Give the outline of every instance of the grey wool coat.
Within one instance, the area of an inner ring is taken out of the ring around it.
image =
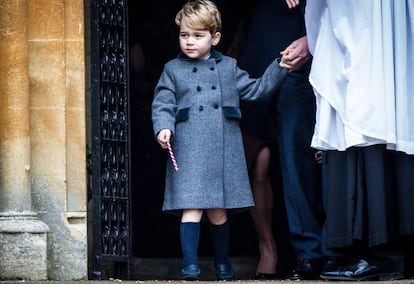
[[[212,49],[211,58],[204,60],[198,60],[190,59],[181,54],[166,64],[156,87],[152,107],[152,119],[155,136],[163,129],[170,129],[173,135],[171,143],[179,169],[176,172],[169,158],[167,164],[163,211],[175,211],[183,209],[208,209],[215,208],[232,209],[252,207],[254,204],[247,170],[243,142],[239,122],[241,115],[239,106],[240,100],[254,100],[273,93],[287,73],[287,70],[279,66],[277,60],[271,63],[261,78],[255,79],[249,77],[248,73],[238,68],[235,60]]]

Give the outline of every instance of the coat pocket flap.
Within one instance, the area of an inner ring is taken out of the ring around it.
[[[242,117],[242,115],[240,109],[236,107],[223,107],[223,113],[226,118],[233,119],[241,119]]]
[[[189,108],[185,108],[177,110],[175,117],[176,121],[176,122],[185,121],[189,119]]]

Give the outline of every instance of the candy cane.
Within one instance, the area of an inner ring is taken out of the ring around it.
[[[167,142],[167,146],[169,153],[169,155],[173,164],[175,170],[178,171],[178,165],[173,152],[170,142]]]

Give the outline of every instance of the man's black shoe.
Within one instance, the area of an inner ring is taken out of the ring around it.
[[[331,256],[327,257],[324,257],[321,271],[321,275],[325,275],[325,274],[333,271],[337,271],[342,267],[344,266],[345,262],[344,258],[342,257],[336,257]]]
[[[292,273],[289,275],[289,279],[292,280],[315,280],[319,278],[320,271],[321,267],[321,259],[316,259],[300,258],[297,262],[296,266]]]
[[[323,270],[320,276],[322,279],[331,280],[353,281],[372,280],[378,280],[385,281],[401,279],[403,278],[403,274],[401,270],[396,268],[392,263],[390,259],[379,262],[369,262],[362,258],[357,258],[349,264],[340,268],[339,266],[337,270]]]

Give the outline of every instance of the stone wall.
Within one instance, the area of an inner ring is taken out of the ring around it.
[[[4,224],[9,224],[10,218],[21,218],[22,214],[38,220],[45,224],[43,232],[47,234],[46,245],[47,270],[45,275],[32,280],[44,278],[52,280],[75,280],[87,278],[86,198],[85,79],[84,23],[84,11],[83,0],[0,0],[0,69],[9,74],[15,72],[14,76],[7,76],[8,80],[0,80],[1,101],[0,112],[0,180],[0,216],[6,218]],[[6,271],[10,263],[5,263],[9,257],[1,257],[13,252],[7,246],[8,241],[0,245],[0,279],[10,279]],[[27,242],[28,265],[22,269],[30,270],[11,277],[30,280],[31,258],[35,257],[30,251],[30,242]],[[0,240],[24,237],[25,233],[13,235],[9,232],[1,237],[2,229],[7,227],[0,222]],[[30,236],[25,239],[33,239],[34,232],[27,230]],[[19,93],[22,98],[14,106],[13,101],[19,99]],[[42,235],[35,235],[39,240],[43,240]],[[31,222],[27,221],[21,230]],[[41,253],[37,257],[43,257]]]

